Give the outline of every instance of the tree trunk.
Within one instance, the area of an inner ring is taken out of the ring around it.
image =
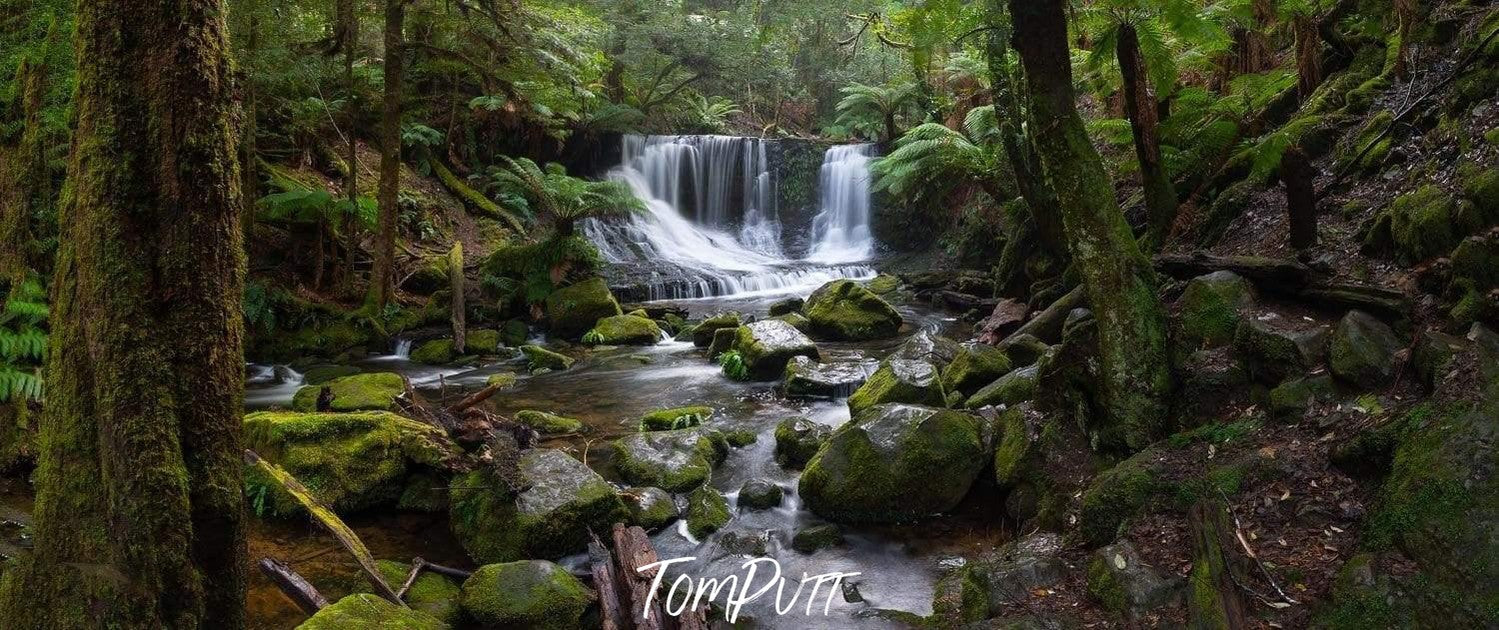
[[[14,146],[0,146],[0,281],[21,282],[33,266],[26,253],[32,246],[31,222],[38,204],[43,203],[50,195],[42,135],[41,108],[46,89],[47,69],[44,55],[36,63],[24,58],[20,64],[14,82],[19,88],[23,130],[20,142]]]
[[[1289,226],[1290,243],[1296,249],[1301,250],[1315,245],[1317,241],[1317,224],[1315,186],[1316,171],[1299,147],[1293,146],[1286,149],[1280,165],[1280,177],[1285,187]]]
[[[451,296],[450,301],[452,326],[455,352],[460,355],[466,350],[466,321],[464,292],[465,285],[463,249],[461,242],[455,242],[448,259],[449,275]]]
[[[1293,19],[1298,78],[1298,90],[1300,101],[1304,103],[1322,82],[1320,51],[1322,43],[1315,17],[1299,13]]]
[[[378,200],[378,229],[371,275],[369,300],[377,311],[383,311],[390,299],[393,288],[393,270],[400,183],[401,149],[402,84],[404,76],[403,32],[405,4],[408,0],[386,0],[384,34],[384,88],[381,133],[382,148]]]
[[[248,243],[255,219],[255,204],[260,197],[257,140],[257,95],[254,83],[255,60],[258,56],[260,32],[258,7],[248,3],[244,8],[248,15],[245,51],[242,63],[244,69],[243,126],[240,137],[241,192],[244,204],[242,229]]]
[[[335,287],[338,292],[347,289],[352,274],[354,251],[354,215],[357,211],[358,195],[358,171],[356,121],[358,101],[353,70],[357,47],[359,27],[355,0],[339,0],[337,7],[339,26],[343,38],[341,43],[344,56],[344,75],[347,100],[345,121],[346,163],[347,167],[345,189],[349,209],[342,218],[341,239],[344,251],[334,283],[341,283],[343,287]]]
[[[1167,357],[1164,312],[1156,293],[1156,282],[1149,260],[1143,256],[1115,199],[1114,188],[1076,110],[1063,0],[1008,0],[1015,29],[1014,46],[1020,53],[1028,82],[1035,143],[1056,194],[1073,259],[1097,320],[1102,396],[1100,410],[1109,426],[1096,427],[1105,446],[1137,451],[1158,438],[1166,424],[1167,398],[1172,387]]]
[[[1149,87],[1149,81],[1135,28],[1127,24],[1121,27],[1117,38],[1116,53],[1123,80],[1123,97],[1126,116],[1130,120],[1135,150],[1140,166],[1141,177],[1149,221],[1149,240],[1156,249],[1163,245],[1175,219],[1177,204],[1176,194],[1169,176],[1162,161],[1157,126],[1158,109]]]
[[[239,628],[245,625],[246,556],[241,447],[243,377],[241,305],[245,271],[240,215],[243,210],[235,152],[232,82],[222,0],[79,0],[76,13],[76,133],[69,171],[72,192],[60,214],[58,269],[52,289],[52,328],[36,485],[34,549],[20,565],[8,571],[0,599],[0,625],[21,628]]]
[[[1395,11],[1398,24],[1398,37],[1399,41],[1393,73],[1397,79],[1404,80],[1408,78],[1408,51],[1412,25],[1415,18],[1416,8],[1416,0],[1395,0]]]

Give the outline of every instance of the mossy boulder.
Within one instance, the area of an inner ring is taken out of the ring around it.
[[[1176,306],[1180,324],[1180,341],[1192,348],[1224,345],[1232,342],[1236,330],[1242,319],[1244,310],[1253,304],[1255,299],[1255,288],[1246,279],[1230,271],[1220,271],[1195,278],[1188,283]]]
[[[1491,232],[1487,234],[1465,238],[1453,251],[1450,257],[1451,265],[1451,282],[1453,289],[1469,289],[1482,292],[1499,287],[1499,233]],[[1460,291],[1449,291],[1455,293]]]
[[[466,331],[465,336],[465,352],[470,354],[493,355],[497,354],[504,345],[500,331],[493,329],[475,329]]]
[[[445,365],[451,363],[457,356],[454,340],[447,338],[426,341],[415,347],[408,356],[412,362],[428,365]]]
[[[691,328],[691,338],[696,347],[706,347],[710,345],[717,330],[724,328],[736,329],[743,324],[740,313],[733,311],[729,311],[710,316]]]
[[[512,319],[504,322],[499,329],[502,343],[506,346],[515,347],[525,345],[530,335],[529,327],[525,321],[518,319]]]
[[[1008,356],[1012,367],[1017,368],[1033,365],[1048,352],[1050,346],[1040,339],[1030,334],[1022,333],[1012,335],[997,346]]]
[[[1011,371],[988,385],[981,388],[965,401],[965,407],[973,409],[994,405],[1014,405],[1031,399],[1036,395],[1040,367],[1033,365],[1027,367]]]
[[[688,406],[684,407],[656,410],[645,414],[639,422],[639,429],[643,431],[659,431],[688,428],[700,425],[712,417],[716,411],[711,407],[705,406]]]
[[[531,371],[537,371],[543,369],[557,371],[569,369],[574,362],[572,358],[536,345],[524,345],[520,349],[528,361]]]
[[[1329,343],[1329,365],[1333,374],[1345,381],[1367,388],[1377,388],[1392,380],[1399,366],[1397,357],[1406,344],[1401,341],[1390,327],[1373,316],[1355,309],[1345,315],[1334,330]]]
[[[996,347],[974,342],[969,342],[962,345],[950,364],[942,370],[942,384],[945,391],[952,392],[960,392],[966,396],[971,396],[986,385],[993,382],[1011,371],[1012,367],[1010,360],[1003,350]]]
[[[1253,379],[1266,384],[1276,384],[1289,377],[1304,375],[1321,362],[1326,350],[1328,334],[1326,326],[1299,328],[1282,317],[1248,317],[1243,320],[1235,331],[1234,348],[1248,375]]]
[[[1114,540],[1130,520],[1160,491],[1168,486],[1162,479],[1156,465],[1161,453],[1155,448],[1150,448],[1134,455],[1095,477],[1083,492],[1078,531],[1081,538],[1089,546],[1102,546]]]
[[[687,492],[703,484],[708,478],[711,471],[727,455],[727,444],[712,432],[701,428],[640,433],[624,437],[613,442],[616,468],[623,479],[635,485],[658,487],[673,493]]]
[[[768,315],[772,317],[801,312],[804,306],[805,302],[801,297],[790,297],[773,302],[768,309]]]
[[[830,427],[804,417],[792,417],[782,420],[777,426],[775,432],[776,445],[775,450],[775,458],[778,464],[786,468],[801,469],[816,453],[833,431]]]
[[[672,495],[658,488],[644,487],[627,489],[620,494],[630,512],[630,522],[649,531],[658,530],[679,519],[679,512]]]
[[[824,285],[812,293],[805,306],[805,313],[810,321],[815,334],[827,339],[847,341],[857,341],[895,337],[904,321],[896,310],[874,293],[849,280],[837,280]]]
[[[1290,420],[1300,420],[1314,404],[1329,401],[1336,392],[1332,378],[1326,374],[1320,374],[1288,379],[1271,390],[1269,394],[1271,412],[1275,417]]]
[[[1464,198],[1473,203],[1478,223],[1469,227],[1480,228],[1488,227],[1499,221],[1499,168],[1488,166],[1475,162],[1466,162],[1459,166],[1457,171]]]
[[[878,295],[883,295],[891,293],[899,288],[901,283],[899,277],[889,274],[880,274],[875,278],[867,282],[866,287],[869,291]]]
[[[746,481],[742,486],[737,496],[737,505],[741,508],[753,510],[759,510],[768,509],[780,505],[784,496],[784,491],[781,486],[768,479],[760,478],[755,478]]]
[[[519,458],[517,475],[524,490],[513,496],[506,482],[498,477],[492,468],[485,467],[455,479],[450,502],[450,525],[455,536],[472,557],[481,562],[503,562],[526,558],[554,558],[581,551],[587,546],[589,529],[595,532],[608,531],[614,521],[623,521],[629,514],[611,484],[565,452],[552,449],[532,449],[523,452]]]
[[[461,622],[461,615],[458,603],[460,585],[448,577],[431,571],[422,571],[406,593],[405,602],[411,609],[426,613],[448,625],[455,625]],[[377,569],[387,585],[398,590],[409,575],[411,567],[409,563],[381,559],[376,561]],[[374,586],[370,584],[368,592],[373,592]]]
[[[946,368],[956,357],[962,351],[959,343],[949,338],[933,334],[923,329],[907,339],[885,358],[890,359],[899,359],[921,361],[929,363],[940,370]]]
[[[794,312],[768,318],[769,320],[780,321],[786,323],[805,334],[810,334],[812,330],[811,322],[805,315],[799,312]]]
[[[1411,365],[1415,373],[1424,385],[1429,388],[1435,387],[1440,380],[1447,375],[1454,359],[1467,347],[1468,341],[1460,337],[1429,329],[1418,334],[1412,355]]]
[[[984,621],[989,615],[990,603],[987,576],[981,571],[970,565],[965,565],[954,570],[937,581],[934,590],[932,606],[933,612],[929,620],[936,628],[955,628]]]
[[[687,507],[685,514],[689,535],[699,539],[720,529],[727,524],[731,517],[728,502],[720,492],[704,484],[686,496]]]
[[[841,528],[837,525],[832,523],[822,523],[802,528],[794,533],[791,545],[794,550],[807,554],[811,554],[822,549],[834,547],[843,543],[844,539]]]
[[[522,630],[571,630],[582,627],[584,615],[594,599],[593,593],[581,582],[562,567],[554,563],[540,560],[520,561],[485,565],[476,570],[464,583],[461,590],[461,606],[466,618],[483,627]]]
[[[516,413],[514,417],[515,421],[528,426],[545,435],[557,435],[581,432],[585,426],[580,420],[540,411],[532,410],[523,410]]]
[[[301,387],[293,396],[292,407],[295,411],[314,412],[322,387],[328,387],[332,396],[329,411],[338,412],[365,411],[386,411],[397,409],[396,400],[405,394],[405,379],[396,373],[369,373],[340,377],[321,385]]]
[[[826,519],[843,522],[897,522],[918,520],[953,508],[962,500],[988,459],[980,419],[966,413],[916,405],[889,404],[872,407],[835,431],[806,467],[799,484],[799,493],[808,508]]]
[[[735,328],[720,328],[713,332],[712,339],[707,349],[707,355],[710,360],[716,359],[723,353],[731,349],[737,336],[737,327]]]
[[[869,408],[886,403],[905,403],[940,407],[945,404],[945,394],[936,368],[928,362],[913,360],[895,359],[884,362],[866,382],[850,396],[847,403],[852,416],[857,416]]]
[[[1453,197],[1435,185],[1427,185],[1414,192],[1398,197],[1389,208],[1377,217],[1365,236],[1364,252],[1371,255],[1392,254],[1401,264],[1412,264],[1449,253],[1462,236],[1454,224],[1457,205]]]
[[[402,282],[401,287],[404,291],[417,295],[430,295],[450,285],[448,256],[433,256],[423,259],[414,272]]]
[[[820,359],[819,349],[807,336],[784,322],[776,320],[762,320],[738,327],[732,350],[739,353],[747,369],[749,377],[756,380],[772,380],[783,375],[787,364],[793,357],[804,356],[813,359]]]
[[[319,365],[307,369],[303,373],[303,384],[308,385],[319,385],[327,383],[336,379],[362,373],[363,369],[356,366],[346,365]]]
[[[1087,571],[1087,592],[1119,621],[1129,623],[1141,618],[1144,614],[1180,599],[1182,592],[1180,580],[1169,578],[1143,561],[1131,543],[1126,540],[1103,547],[1093,552]]]
[[[346,630],[352,628],[383,630],[445,630],[449,625],[425,612],[412,608],[399,606],[373,594],[357,593],[345,597],[321,610],[298,626],[298,630]]]
[[[803,356],[795,356],[786,365],[781,389],[784,395],[794,398],[836,398],[850,395],[868,379],[870,365],[863,362],[848,361],[827,363],[821,363],[811,358]]]
[[[341,514],[396,503],[408,475],[435,468],[456,455],[456,448],[439,428],[386,412],[313,413],[271,411],[252,413],[244,418],[245,446],[288,471],[328,507]],[[302,514],[301,504],[268,480],[262,479],[257,469],[251,468],[247,474],[248,493],[260,512],[270,515]]]
[[[653,321],[647,318],[635,315],[618,315],[600,319],[587,337],[591,343],[606,345],[654,345],[662,339],[662,332],[659,326]]]
[[[549,329],[552,334],[568,340],[577,340],[600,320],[622,314],[620,307],[603,279],[596,277],[553,291],[545,301]]]

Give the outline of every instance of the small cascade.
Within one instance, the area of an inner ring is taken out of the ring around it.
[[[820,174],[821,206],[813,224],[814,245],[806,260],[827,264],[863,262],[873,255],[873,242],[869,225],[871,204],[869,162],[873,156],[874,144],[858,144],[831,147],[825,155]]]
[[[412,340],[408,338],[397,338],[394,345],[393,356],[403,359],[408,359],[412,348]]]

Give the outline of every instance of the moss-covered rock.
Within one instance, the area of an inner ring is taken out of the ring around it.
[[[801,312],[804,306],[805,302],[801,297],[791,297],[782,299],[772,303],[768,308],[768,315],[772,317]]]
[[[1340,147],[1334,157],[1338,170],[1343,171],[1355,168],[1367,173],[1375,171],[1384,164],[1393,146],[1388,135],[1380,137],[1394,122],[1394,114],[1386,110],[1378,113],[1370,118],[1359,131]]]
[[[275,412],[251,413],[244,418],[245,445],[265,459],[281,466],[334,511],[345,513],[396,502],[408,474],[437,467],[457,452],[441,429],[387,412],[325,413]],[[289,515],[302,513],[301,504],[251,468],[246,481],[251,504],[257,512],[272,515]]]
[[[450,285],[448,256],[433,256],[423,259],[412,274],[402,282],[401,287],[404,291],[417,295],[430,295]]]
[[[737,505],[741,508],[753,510],[759,510],[768,509],[780,505],[783,499],[784,492],[780,485],[768,479],[760,478],[755,478],[746,481],[742,486],[737,497]]]
[[[303,371],[303,384],[308,385],[320,385],[344,377],[363,373],[362,369],[356,366],[344,365],[318,365]]]
[[[1013,368],[1027,367],[1034,364],[1047,353],[1050,347],[1043,341],[1033,335],[1025,333],[1018,333],[1011,336],[1003,341],[998,347],[1006,354]]]
[[[812,293],[807,301],[805,311],[815,334],[832,340],[858,341],[894,337],[903,323],[901,316],[887,303],[872,292],[849,280],[837,280],[824,285]]]
[[[585,426],[580,420],[540,411],[532,410],[522,410],[515,414],[514,419],[518,422],[528,426],[545,435],[557,435],[581,432]]]
[[[473,329],[465,332],[465,352],[471,354],[494,355],[504,346],[500,331],[493,329]]]
[[[914,405],[890,404],[872,407],[835,431],[807,466],[800,480],[799,493],[808,508],[827,519],[846,522],[895,522],[915,520],[954,508],[963,497],[988,459],[979,419],[966,413]]]
[[[619,315],[600,319],[585,339],[591,343],[606,345],[653,345],[659,342],[662,337],[662,331],[654,321],[644,317],[633,315]]]
[[[1235,330],[1234,349],[1249,376],[1262,383],[1275,384],[1289,377],[1306,374],[1321,362],[1326,349],[1328,333],[1326,327],[1296,328],[1284,318],[1245,318]]]
[[[737,328],[732,350],[738,353],[746,366],[749,378],[757,380],[770,380],[783,376],[788,361],[797,356],[803,356],[813,359],[820,359],[819,349],[807,336],[784,322],[776,320],[762,320]]]
[[[1452,285],[1480,291],[1487,291],[1499,286],[1499,234],[1492,233],[1466,238],[1455,248],[1450,257]]]
[[[1099,549],[1092,553],[1087,575],[1088,593],[1119,621],[1132,622],[1148,612],[1181,598],[1180,581],[1167,578],[1154,568],[1144,563],[1130,542],[1122,541]]]
[[[1452,197],[1435,185],[1427,185],[1414,192],[1397,198],[1386,211],[1379,215],[1365,236],[1364,251],[1370,255],[1391,254],[1402,264],[1412,264],[1449,253],[1462,236],[1454,225],[1456,204]]]
[[[872,365],[861,362],[846,361],[842,362],[822,363],[805,356],[796,356],[787,362],[783,377],[782,393],[791,398],[836,398],[850,395],[867,380]]]
[[[370,594],[352,594],[320,610],[313,616],[298,626],[298,630],[346,630],[352,628],[383,630],[443,630],[449,627],[446,623],[420,610],[396,605],[378,596]]]
[[[461,623],[461,615],[458,604],[459,592],[459,585],[446,576],[430,571],[422,571],[412,584],[404,600],[411,609],[426,613],[448,625],[455,625]],[[376,566],[385,583],[395,589],[399,589],[409,575],[411,567],[409,563],[386,560],[376,560]],[[373,593],[374,586],[371,584],[366,592]]]
[[[1405,346],[1390,327],[1371,315],[1357,310],[1348,312],[1334,330],[1329,343],[1329,366],[1336,376],[1348,382],[1372,389],[1388,383],[1394,376],[1398,367],[1397,355]]]
[[[525,345],[530,335],[529,327],[526,322],[519,319],[512,319],[504,322],[500,327],[501,341],[505,346],[514,347]]]
[[[822,549],[834,547],[843,543],[844,539],[841,529],[838,525],[831,523],[821,523],[800,529],[794,534],[791,545],[796,551],[807,554],[811,554]]]
[[[1091,546],[1101,546],[1114,540],[1125,526],[1152,497],[1165,486],[1154,466],[1160,455],[1153,447],[1140,452],[1094,478],[1083,494],[1078,531],[1083,541]]]
[[[536,345],[523,345],[520,350],[528,360],[529,366],[532,371],[536,371],[544,369],[556,371],[569,369],[574,362],[572,358]]]
[[[686,496],[687,507],[685,514],[689,535],[699,539],[720,529],[727,524],[731,517],[728,502],[720,492],[704,484]]]
[[[1325,374],[1320,374],[1288,379],[1270,391],[1269,396],[1272,414],[1280,419],[1299,420],[1315,403],[1329,401],[1335,392],[1334,384],[1332,378]]]
[[[1055,533],[1042,531],[1033,533],[1007,543],[991,555],[987,554],[976,563],[976,568],[986,576],[990,592],[990,600],[999,602],[1012,601],[1021,601],[1036,589],[1049,587],[1061,581],[1071,572],[1062,555],[1063,546],[1061,536]]]
[[[1036,393],[1039,375],[1039,366],[1034,365],[1011,371],[988,385],[981,388],[965,401],[965,406],[971,410],[993,405],[1014,405],[1032,399]]]
[[[1412,353],[1411,364],[1413,370],[1427,388],[1433,388],[1448,372],[1454,359],[1467,345],[1467,340],[1435,330],[1428,329],[1419,334]]]
[[[705,483],[712,469],[727,455],[727,444],[717,440],[712,432],[699,428],[641,433],[620,438],[613,443],[616,468],[623,479],[635,485],[658,487],[671,492],[680,493],[689,491]]]
[[[974,342],[969,342],[962,345],[950,364],[942,370],[942,384],[945,391],[951,392],[955,391],[967,396],[971,396],[986,385],[993,382],[1012,370],[1009,356],[1002,350],[996,347]]]
[[[832,429],[826,425],[816,422],[804,417],[792,417],[782,420],[777,426],[775,432],[776,445],[775,450],[775,460],[783,467],[794,469],[802,469],[832,433]]]
[[[412,362],[429,365],[445,365],[451,363],[457,356],[453,339],[445,338],[430,340],[422,343],[412,350],[409,357]]]
[[[706,347],[710,345],[717,330],[724,328],[736,329],[742,325],[741,315],[734,311],[729,311],[712,315],[691,328],[691,337],[695,347]]]
[[[623,521],[629,514],[612,486],[596,473],[566,453],[551,449],[532,449],[523,452],[518,463],[518,475],[523,491],[513,496],[506,482],[498,477],[492,468],[485,467],[455,479],[452,486],[463,489],[451,491],[450,524],[455,536],[472,557],[481,562],[501,562],[527,558],[554,558],[583,550],[588,542],[588,531],[607,532],[614,521]]]
[[[732,348],[734,342],[737,337],[737,327],[735,328],[720,328],[713,332],[712,339],[707,349],[707,355],[710,360],[715,360],[722,354]]]
[[[904,403],[940,407],[945,405],[945,393],[935,367],[923,361],[899,359],[887,360],[857,391],[849,397],[847,404],[853,417],[877,405],[889,403]]]
[[[248,349],[247,356],[260,358],[269,361],[284,361],[311,356],[332,357],[350,349],[365,345],[371,341],[372,333],[368,328],[349,319],[326,319],[309,326],[289,331],[279,331],[275,334],[252,339],[253,343]]]
[[[524,630],[571,630],[581,627],[584,615],[594,598],[592,592],[564,568],[554,563],[538,560],[523,560],[482,566],[465,581],[461,590],[461,607],[467,618],[484,627]]]
[[[554,291],[546,299],[547,322],[552,334],[564,339],[577,340],[601,319],[621,315],[622,311],[603,279],[596,277]]]
[[[688,406],[653,411],[642,416],[638,426],[641,431],[661,431],[694,427],[702,424],[713,416],[715,411],[712,407],[704,406]]]
[[[630,522],[649,531],[658,530],[677,520],[680,514],[674,500],[670,494],[658,488],[645,487],[628,489],[620,494],[630,513]]]
[[[892,293],[900,287],[900,278],[894,275],[888,274],[881,274],[866,284],[866,288],[873,293],[880,295]]]
[[[785,322],[804,334],[810,334],[812,330],[811,322],[805,315],[799,312],[793,312],[769,318],[771,320]]]
[[[1189,347],[1218,346],[1230,343],[1241,320],[1244,309],[1252,305],[1255,299],[1255,291],[1253,285],[1239,275],[1229,271],[1220,271],[1195,278],[1188,283],[1176,306],[1180,324],[1180,341]]]
[[[933,613],[929,620],[936,628],[955,628],[982,621],[988,618],[990,605],[989,588],[986,575],[972,566],[966,565],[955,570],[938,580],[935,586],[932,605]]]
[[[298,411],[315,411],[322,387],[328,387],[333,397],[328,410],[336,412],[361,411],[386,411],[397,409],[396,400],[405,393],[405,380],[397,373],[369,373],[341,377],[320,385],[300,388],[293,397],[292,408]]]

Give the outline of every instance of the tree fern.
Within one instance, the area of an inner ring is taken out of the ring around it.
[[[492,169],[490,173],[492,184],[501,190],[521,195],[538,215],[552,222],[562,234],[571,234],[575,221],[627,215],[645,211],[645,206],[625,184],[612,181],[591,181],[569,176],[560,165],[550,164],[544,169],[527,158],[515,159],[502,155],[503,168]]]
[[[45,293],[39,280],[33,276],[11,286],[5,296],[3,307],[0,311],[0,403],[15,399],[41,400],[43,393],[43,383],[39,373],[41,364],[47,355],[48,339],[46,324],[49,314],[45,301]]]
[[[913,85],[875,86],[855,83],[842,89],[844,95],[835,108],[838,116],[836,124],[859,131],[871,137],[877,137],[885,141],[894,139],[898,118],[914,104],[916,93]]]

